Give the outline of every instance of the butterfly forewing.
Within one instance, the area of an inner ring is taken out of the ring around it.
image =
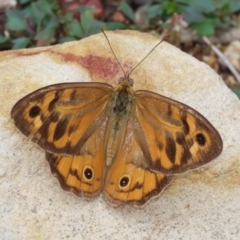
[[[96,130],[103,121],[108,121],[110,110],[108,105],[110,100],[113,89],[111,85],[99,83],[66,83],[64,84],[59,84],[40,89],[18,101],[12,109],[11,115],[14,120],[16,125],[26,136],[30,136],[34,142],[38,143],[43,149],[56,153],[65,154],[80,154],[81,147],[85,142]]]
[[[149,168],[155,171],[159,171],[167,174],[176,173],[180,173],[193,168],[197,167],[210,161],[219,155],[222,150],[222,141],[220,136],[216,129],[200,114],[195,110],[181,103],[148,91],[137,91],[135,94],[135,109],[134,114],[136,123],[134,126],[134,131],[137,137],[141,149],[147,160]]]

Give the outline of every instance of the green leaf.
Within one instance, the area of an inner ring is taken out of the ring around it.
[[[73,19],[73,14],[72,13],[69,13],[65,14],[63,17],[62,15],[60,20],[59,18],[59,22],[64,23],[68,23],[72,21]]]
[[[97,33],[101,31],[102,28],[103,30],[106,26],[106,23],[105,23],[101,21],[95,20],[94,18],[94,21],[93,21],[90,29],[89,30],[88,35],[92,35]]]
[[[45,16],[46,16],[46,12],[42,11],[37,2],[33,2],[35,3],[31,3],[33,4],[31,5],[34,18],[38,24],[39,23],[40,23]]]
[[[83,13],[87,11],[88,11],[92,12],[93,15],[93,8],[93,7],[88,5],[84,5],[80,7],[79,7],[78,11],[82,14]]]
[[[27,26],[25,20],[15,17],[11,17],[10,20],[9,18],[6,24],[6,28],[11,31],[18,31],[27,30]]]
[[[212,21],[211,21],[208,19],[207,18],[204,22],[198,23],[193,23],[190,25],[192,29],[194,29],[199,35],[204,36],[210,36],[214,35],[215,31]]]
[[[81,26],[79,22],[75,21],[76,22],[73,22],[67,25],[68,32],[70,36],[80,38],[83,36],[83,32]]]
[[[240,100],[240,89],[236,88],[231,88],[231,89],[238,97]]]
[[[33,2],[31,5],[34,18],[37,23],[40,24],[44,18],[48,16],[52,16],[54,15],[52,11],[51,7],[49,3],[45,1],[36,1],[38,2]]]
[[[6,15],[9,21],[10,18],[17,18],[21,19],[23,17],[21,12],[17,9],[9,9],[7,10],[6,11]]]
[[[84,11],[81,15],[81,24],[83,31],[84,35],[88,35],[89,30],[91,26],[93,23],[94,18],[92,12],[93,11],[88,10]]]
[[[35,17],[33,13],[32,8],[31,6],[27,6],[29,7],[25,7],[25,8],[21,10],[21,12],[24,18],[28,18],[35,19]]]
[[[167,14],[172,14],[176,12],[177,12],[177,8],[176,3],[169,1],[164,1],[163,3],[163,7]]]
[[[35,38],[37,41],[44,42],[44,45],[46,45],[50,44],[53,40],[53,38],[55,34],[55,29],[50,27],[48,27],[38,33]]]
[[[230,4],[230,8],[229,6],[230,10],[231,14],[232,13],[236,12],[240,10],[240,1],[238,0],[231,0],[229,4]]]
[[[8,9],[6,12],[7,19],[6,28],[11,31],[17,31],[26,30],[27,28],[27,26],[22,14],[19,10],[15,9]]]
[[[134,22],[135,22],[135,14],[131,7],[125,2],[121,2],[119,6],[119,9],[130,19]]]
[[[214,1],[206,0],[205,1],[201,0],[190,0],[189,2],[189,6],[190,6],[195,9],[196,9],[200,12],[202,13],[206,13],[215,12],[216,9],[214,5],[213,4]]]
[[[76,41],[77,39],[73,37],[64,37],[62,38],[61,38],[57,41],[60,43],[68,42],[72,41]]]
[[[6,37],[0,34],[0,44],[2,44],[8,41],[9,39]]]
[[[40,8],[38,9],[40,10],[46,14],[53,15],[52,7],[50,3],[52,2],[48,0],[38,0],[36,3],[35,1],[36,7]]]
[[[27,37],[22,37],[20,38],[19,38],[12,40],[13,45],[12,49],[18,49],[28,47],[26,46],[30,43],[31,39]]]
[[[47,19],[47,23],[46,27],[57,28],[59,25],[57,18],[55,16],[51,16],[53,17],[50,17],[50,19]]]
[[[105,28],[103,29],[111,30],[122,29],[126,29],[127,27],[127,25],[119,22],[108,22],[105,24]]]
[[[52,41],[55,34],[55,29],[50,27],[46,27],[46,28],[38,33],[35,38],[36,40],[45,42],[45,44],[50,44]]]
[[[162,5],[158,4],[157,4],[150,6],[146,11],[148,18],[148,19],[152,19],[156,17],[160,17],[163,13],[163,9]]]
[[[52,42],[54,38],[55,32],[58,26],[58,23],[56,19],[55,18],[51,18],[49,22],[48,23],[48,24],[43,30],[39,31],[38,32],[35,38],[35,39],[39,41],[43,41],[46,44],[48,44]]]
[[[206,19],[205,18],[204,14],[199,11],[198,10],[191,7],[187,7],[183,10],[182,14],[185,21],[186,20],[189,24],[193,23],[202,22]]]
[[[20,0],[20,4],[25,4],[31,2],[31,0]]]

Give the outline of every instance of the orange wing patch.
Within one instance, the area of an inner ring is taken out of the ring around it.
[[[191,108],[183,104],[151,92],[145,91],[137,91],[136,94],[135,125],[135,131],[141,141],[140,144],[142,151],[149,156],[150,162],[148,161],[150,170],[162,172],[166,174],[180,173],[185,171],[202,165],[210,161],[219,155],[222,150],[223,143],[219,134],[208,121],[200,114]]]
[[[53,154],[46,152],[46,157],[50,165],[52,172],[56,174],[61,185],[64,190],[74,192],[76,195],[86,197],[96,197],[101,191],[103,186],[104,180],[104,163],[103,159],[96,159],[89,155],[83,156],[68,156]]]
[[[74,192],[78,196],[90,197],[94,197],[98,195],[101,191],[103,187],[105,175],[105,140],[105,136],[104,132],[106,131],[107,122],[103,122],[97,127],[99,128],[94,129],[94,133],[89,137],[79,150],[81,155],[62,155],[46,152],[46,157],[50,165],[52,172],[56,174],[63,189]]]
[[[65,84],[61,84],[53,85],[49,87],[40,89],[20,100],[13,108],[11,112],[11,115],[14,120],[17,127],[27,136],[31,136],[32,141],[36,142],[44,149],[51,152],[62,154],[79,154],[79,150],[86,140],[102,122],[109,118],[109,110],[108,103],[111,99],[112,88],[110,85],[98,83],[67,83]]]
[[[104,189],[104,195],[107,201],[114,205],[114,204],[119,205],[127,203],[140,206],[144,205],[149,199],[160,194],[165,187],[171,182],[172,178],[171,176],[168,176],[158,172],[153,172],[149,169],[148,164],[149,159],[146,159],[147,155],[142,150],[139,145],[139,136],[134,134],[135,122],[131,116],[127,124],[124,142],[123,145],[112,166],[109,170]]]

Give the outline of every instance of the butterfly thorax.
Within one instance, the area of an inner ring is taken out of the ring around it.
[[[108,135],[109,137],[107,143],[106,162],[107,166],[110,166],[117,154],[117,152],[121,147],[123,140],[126,128],[126,124],[128,119],[128,117],[132,109],[132,105],[134,93],[132,86],[129,82],[129,78],[126,78],[122,80],[121,79],[118,85],[116,86],[113,94],[111,114],[109,127],[108,130]]]

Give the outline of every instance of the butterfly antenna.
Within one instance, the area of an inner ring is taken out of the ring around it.
[[[132,69],[129,73],[129,75],[144,61],[155,49],[156,48],[165,40],[165,37],[163,37],[161,41],[158,43],[156,45],[142,60],[134,67]]]
[[[107,41],[114,56],[117,62],[124,74],[125,77],[126,75],[126,74],[123,68],[120,63],[120,62],[117,57],[114,51],[113,50],[113,49],[107,36],[103,30],[101,29]]]

